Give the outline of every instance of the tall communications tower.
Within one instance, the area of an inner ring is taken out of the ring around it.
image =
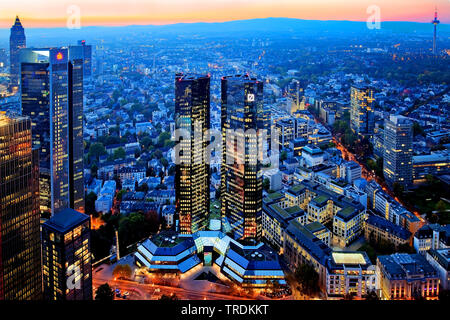
[[[435,16],[433,21],[432,22],[432,23],[434,26],[433,46],[433,51],[432,51],[435,56],[437,54],[436,43],[437,29],[437,25],[441,22],[438,20],[437,11],[437,7],[435,10]]]

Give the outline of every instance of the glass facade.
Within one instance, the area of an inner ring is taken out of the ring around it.
[[[82,46],[83,50],[83,74],[85,78],[90,77],[92,73],[92,46],[90,45],[86,45],[86,44],[85,40],[79,40],[78,43],[79,46]]]
[[[184,131],[176,137],[181,150],[176,155],[176,173],[175,177],[176,189],[176,207],[180,223],[180,232],[186,234],[193,233],[206,228],[210,202],[210,169],[207,152],[207,147],[210,141],[208,130],[210,129],[210,76],[196,76],[177,74],[175,81],[175,126],[178,131]]]
[[[83,163],[83,143],[82,138],[83,132],[82,123],[83,101],[82,97],[83,93],[82,54],[76,55],[74,52],[74,60],[69,60],[69,48],[51,48],[49,49],[22,49],[21,54],[21,96],[22,114],[30,117],[32,122],[33,146],[40,149],[40,172],[41,212],[54,214],[67,207],[72,207],[84,212]]]
[[[222,114],[221,118],[222,138],[221,192],[222,200],[222,218],[224,225],[228,225],[234,239],[245,241],[258,241],[261,235],[262,189],[262,180],[261,161],[263,157],[263,143],[262,139],[264,126],[263,97],[263,83],[246,75],[238,75],[222,78]]]
[[[412,150],[413,135],[412,122],[406,118],[401,116],[391,116],[389,120],[385,120],[384,141],[384,152],[383,171],[386,182],[392,186],[394,183],[398,183],[406,187],[411,186],[413,179]]]
[[[42,225],[42,252],[43,270],[44,298],[48,300],[92,300],[92,271],[90,243],[90,220],[88,216],[72,209],[66,209],[56,214]]]
[[[10,40],[10,73],[11,85],[15,86],[19,86],[20,72],[20,65],[19,61],[20,55],[20,50],[26,47],[26,39],[24,29],[18,17],[16,17],[15,24],[11,27]]]
[[[351,97],[350,120],[351,128],[354,133],[362,135],[369,135],[373,134],[375,122],[373,104],[374,100],[373,95],[373,90],[369,88],[353,86],[351,88]]]
[[[84,153],[83,132],[83,99],[84,59],[84,46],[71,46],[69,49],[69,104],[69,160],[69,192],[70,208],[81,212],[85,212],[84,197],[84,177],[83,172],[84,168],[83,157]]]
[[[31,123],[29,119],[23,117],[11,118],[0,114],[0,300],[36,300],[42,297],[41,276],[41,256],[39,198],[38,174],[39,170],[38,161],[38,153],[32,150]]]

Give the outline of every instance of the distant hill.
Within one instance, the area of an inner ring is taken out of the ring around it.
[[[371,30],[367,28],[366,22],[305,20],[288,18],[266,18],[262,19],[241,20],[217,23],[182,23],[167,25],[137,25],[117,27],[83,27],[79,29],[70,30],[66,28],[26,28],[27,42],[30,46],[37,45],[47,42],[51,45],[60,45],[74,42],[79,39],[93,40],[97,39],[118,38],[132,34],[139,35],[186,36],[190,35],[207,36],[223,36],[242,37],[257,33],[262,36],[284,36],[288,34],[292,36],[310,36],[358,34],[383,33],[399,33],[407,35],[432,35],[432,23],[400,22],[381,22],[381,30]],[[439,37],[448,39],[450,35],[450,24],[441,24],[438,28]],[[9,39],[9,29],[0,29],[0,47],[7,47]]]

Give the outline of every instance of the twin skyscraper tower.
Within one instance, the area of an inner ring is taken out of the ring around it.
[[[266,127],[263,106],[263,83],[247,75],[238,75],[221,78],[221,150],[222,154],[221,169],[221,214],[222,230],[237,240],[252,243],[259,241],[261,234],[262,189],[262,145],[263,131]],[[175,127],[177,131],[176,138],[180,151],[175,154],[176,170],[175,182],[176,196],[176,208],[179,220],[179,229],[181,233],[189,234],[206,229],[210,207],[210,158],[208,146],[216,141],[211,141],[210,128],[210,75],[177,74],[175,78]]]

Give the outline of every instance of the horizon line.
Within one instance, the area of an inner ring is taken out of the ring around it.
[[[330,22],[346,22],[365,23],[368,21],[360,20],[350,20],[346,19],[342,20],[328,19],[324,20],[320,19],[307,19],[287,17],[272,17],[267,17],[258,18],[240,19],[233,20],[215,21],[194,21],[166,23],[157,24],[151,23],[146,24],[142,23],[132,24],[97,24],[83,25],[78,29],[69,29],[72,30],[80,30],[84,28],[109,28],[132,27],[147,27],[145,26],[159,27],[179,25],[188,24],[186,25],[201,24],[217,24],[233,22],[239,22],[259,20],[274,19],[285,19],[303,21]],[[383,20],[379,23],[384,23],[388,22],[395,23],[404,23],[427,24],[432,24],[432,22],[427,22],[404,20]],[[65,24],[60,26],[42,26],[38,27],[34,26],[29,26],[23,28],[27,29],[66,29],[67,27]],[[449,25],[450,22],[443,22],[441,21],[440,25]],[[0,29],[9,29],[12,27],[0,27]],[[22,24],[23,26],[23,22],[21,19]]]

